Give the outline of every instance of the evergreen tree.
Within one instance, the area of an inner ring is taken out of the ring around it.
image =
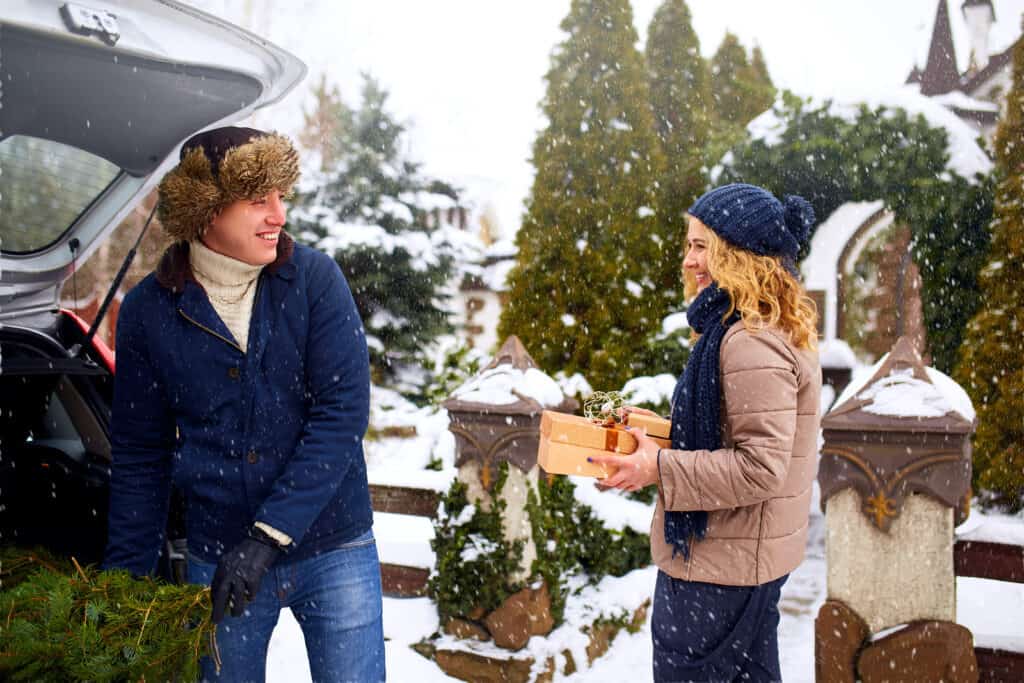
[[[767,110],[773,102],[775,97],[776,91],[768,70],[767,64],[760,46],[756,45],[752,48],[750,67],[751,81],[759,86],[763,105],[761,111]]]
[[[425,345],[452,330],[445,304],[445,288],[451,277],[451,264],[438,208],[453,208],[458,195],[450,185],[423,176],[418,165],[404,158],[400,148],[405,128],[386,111],[387,94],[370,76],[364,76],[361,107],[349,113],[336,91],[317,94],[318,108],[306,119],[317,122],[341,120],[341,125],[329,124],[336,137],[323,142],[314,136],[305,137],[332,151],[323,170],[312,172],[295,200],[294,231],[300,239],[332,254],[347,277],[367,333],[375,382],[395,379],[399,370],[414,368]]]
[[[684,244],[686,226],[683,217],[686,210],[705,188],[705,156],[709,140],[710,76],[707,63],[701,55],[699,40],[692,26],[690,12],[684,0],[666,0],[655,12],[648,30],[646,56],[654,121],[666,162],[665,172],[660,179],[659,219],[667,223],[665,230],[672,244]],[[679,279],[679,264],[666,262],[669,268],[658,281],[663,287],[675,288]]]
[[[681,245],[672,242],[655,216],[657,180],[662,175],[663,159],[654,129],[644,69],[628,0],[574,0],[561,28],[569,35],[554,51],[542,105],[548,123],[535,142],[532,159],[536,172],[522,227],[517,234],[518,262],[510,275],[510,300],[499,323],[499,336],[518,334],[536,361],[548,372],[583,373],[595,387],[619,388],[629,376],[646,373],[632,355],[680,294],[662,289],[654,280],[666,271],[665,260],[678,266]]]
[[[730,32],[726,32],[722,42],[711,59],[711,77],[713,101],[716,120],[725,127],[742,127],[748,121],[742,81],[745,73],[750,70],[746,52],[736,36]]]
[[[715,140],[714,151],[722,151],[741,139],[744,127],[757,116],[770,108],[775,98],[776,90],[772,82],[760,47],[754,47],[752,57],[748,59],[747,52],[735,35],[728,31],[712,59],[710,68]]]
[[[967,328],[955,377],[968,392],[977,410],[978,426],[974,437],[973,460],[975,490],[987,491],[1014,511],[1024,508],[1024,302],[1021,297],[1021,284],[1024,280],[1024,145],[1020,144],[1024,137],[1024,42],[1018,42],[1013,53],[1013,75],[1005,116],[998,129],[994,144],[999,180],[991,229],[992,241],[989,260],[980,277],[981,303],[980,309]]]
[[[168,584],[149,577],[134,578],[125,570],[102,571],[37,550],[29,550],[7,545],[0,549],[0,608],[5,619],[0,625],[0,681],[193,681],[198,679],[200,658],[209,654],[217,660],[214,625],[211,621],[210,588],[193,585]]]

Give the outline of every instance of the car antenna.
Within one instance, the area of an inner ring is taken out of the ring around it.
[[[83,342],[73,346],[68,353],[71,358],[77,358],[83,349],[89,346],[119,287],[135,257],[138,248],[157,210],[158,202],[153,206],[134,244],[126,256],[119,270],[107,292],[92,324],[89,329]]]

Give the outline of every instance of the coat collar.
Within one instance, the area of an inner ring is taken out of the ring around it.
[[[177,307],[180,313],[194,323],[237,347],[232,334],[213,307],[200,284],[196,281],[191,267],[188,242],[176,242],[166,249],[155,272],[157,282],[177,295]],[[258,360],[264,351],[271,332],[272,301],[282,301],[284,296],[281,285],[295,278],[296,268],[293,262],[294,240],[286,233],[282,231],[278,246],[278,258],[266,266],[261,274],[250,324],[252,333],[249,340],[248,355],[251,360]]]
[[[191,268],[188,241],[180,241],[172,244],[165,250],[155,271],[155,277],[159,284],[175,293],[185,293],[186,283],[190,281],[198,287]],[[281,231],[277,249],[277,258],[263,269],[268,274],[290,280],[295,277],[295,268],[292,258],[294,250],[294,240],[288,233]]]

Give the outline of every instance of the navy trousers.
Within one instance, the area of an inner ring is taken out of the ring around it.
[[[782,586],[789,575],[758,586],[729,586],[681,580],[659,571],[655,592],[652,625],[654,680],[658,683],[748,681],[759,683],[781,681],[777,633],[779,618],[778,603]]]

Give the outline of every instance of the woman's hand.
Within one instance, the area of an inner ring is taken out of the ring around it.
[[[617,488],[626,491],[635,491],[657,483],[659,479],[657,456],[659,447],[655,441],[646,435],[646,429],[633,429],[626,427],[636,438],[638,442],[637,450],[633,454],[608,456],[594,455],[588,458],[589,462],[606,466],[615,470],[613,474],[599,481],[600,487]]]

